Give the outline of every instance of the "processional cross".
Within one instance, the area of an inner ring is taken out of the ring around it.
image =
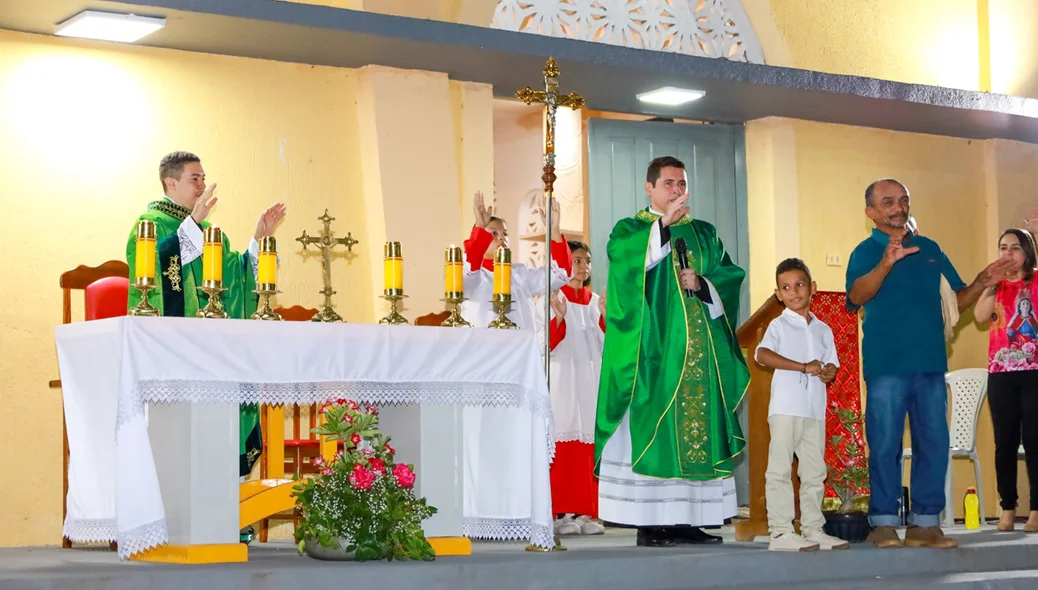
[[[324,225],[319,236],[309,236],[305,229],[297,241],[302,242],[304,250],[311,244],[319,244],[322,255],[323,289],[319,292],[324,295],[324,306],[311,320],[317,322],[343,322],[343,318],[331,308],[331,296],[337,293],[332,289],[330,266],[332,249],[337,245],[344,245],[351,253],[353,246],[359,243],[349,231],[345,238],[333,238],[330,225],[335,218],[328,215],[327,208],[324,214],[318,218]]]
[[[544,334],[550,333],[551,272],[550,267],[552,212],[551,203],[554,183],[557,178],[555,174],[555,141],[556,113],[559,106],[566,107],[576,110],[581,109],[586,103],[584,98],[573,92],[567,95],[559,95],[559,70],[553,57],[549,57],[543,70],[545,90],[535,90],[528,87],[518,91],[515,96],[528,105],[536,103],[543,104],[545,108],[545,140],[543,172],[541,178],[544,184],[545,200],[543,206],[545,213],[545,294],[544,298],[545,310],[545,319]],[[546,376],[550,376],[550,339],[545,338],[544,360]]]

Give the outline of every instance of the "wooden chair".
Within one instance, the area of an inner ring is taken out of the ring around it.
[[[317,469],[313,466],[313,459],[321,454],[320,438],[310,432],[317,426],[318,404],[311,404],[308,408],[308,425],[304,432],[301,417],[301,406],[295,403],[292,407],[292,438],[284,437],[282,453],[274,453],[274,461],[282,461],[282,469],[271,469],[271,460],[270,445],[279,443],[270,439],[271,432],[283,432],[284,418],[284,408],[273,407],[265,405],[261,407],[261,419],[263,438],[263,450],[260,463],[260,478],[266,481],[272,472],[283,474],[292,473],[296,479],[301,479],[304,475],[316,473]],[[286,321],[310,321],[319,311],[298,306],[287,307],[279,307],[274,310]],[[297,511],[293,510],[273,515],[260,521],[258,537],[260,542],[267,542],[269,534],[269,521],[273,519],[293,520],[295,526],[299,526],[300,516]]]
[[[109,295],[116,296],[127,291],[118,288],[103,290],[88,290],[89,286],[100,280],[112,277],[122,278],[128,282],[129,271],[127,263],[120,260],[110,260],[96,267],[79,266],[60,275],[59,283],[63,297],[62,324],[72,324],[72,290],[80,290],[84,292],[85,320],[109,317],[116,305],[98,301],[99,297]],[[67,515],[68,475],[69,450],[67,434],[67,428],[63,410],[62,414],[63,430],[63,489],[62,494],[63,522]],[[61,379],[48,381],[51,389],[61,389]],[[62,548],[72,548],[72,543],[68,538],[62,537]],[[126,303],[123,299],[122,314],[126,314]],[[110,546],[111,550],[116,551],[116,543],[112,542]]]
[[[443,321],[450,317],[450,311],[444,311],[437,313],[432,313],[416,318],[414,325],[417,326],[441,326]]]

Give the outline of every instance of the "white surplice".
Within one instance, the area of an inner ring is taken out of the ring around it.
[[[734,478],[730,477],[707,481],[654,478],[634,473],[632,469],[632,446],[628,411],[606,444],[601,457],[599,488],[599,518],[605,521],[638,526],[662,526],[675,525],[708,526],[721,525],[725,519],[735,516],[738,508]],[[652,227],[646,259],[646,273],[668,257],[671,250],[670,243],[662,243],[660,225],[657,221]],[[712,318],[720,317],[724,312],[719,295],[712,284],[704,278],[699,278],[707,284],[712,302],[706,305]]]
[[[530,466],[528,449],[512,444],[512,433],[517,427],[513,416],[502,408],[465,406],[463,413],[463,441],[465,458],[464,477],[464,514],[479,515],[479,519],[465,518],[465,535],[471,538],[492,539],[543,539],[553,544],[554,529],[530,521]],[[543,331],[536,328],[536,320],[544,315],[535,311],[534,296],[545,293],[545,268],[533,269],[520,263],[511,266],[512,310],[506,314],[520,329],[539,335]],[[466,301],[461,304],[461,314],[475,329],[484,330],[497,317],[491,302],[493,291],[493,272],[482,267],[473,272],[466,259],[464,282]],[[550,260],[551,289],[558,289],[571,279],[555,261]]]

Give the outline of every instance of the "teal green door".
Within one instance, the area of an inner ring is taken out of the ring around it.
[[[607,242],[613,226],[620,219],[632,215],[649,204],[644,188],[646,168],[652,159],[662,156],[675,156],[685,163],[689,183],[691,215],[714,225],[733,261],[748,271],[749,253],[748,249],[744,127],[727,125],[703,125],[650,121],[627,121],[591,119],[589,123],[589,205],[590,244],[593,254],[592,289],[601,294],[608,274]],[[748,493],[746,453],[742,453],[735,474],[740,505],[745,503]],[[749,307],[748,280],[743,285],[738,324],[742,323],[754,310]],[[747,427],[745,405],[738,410],[743,427]]]

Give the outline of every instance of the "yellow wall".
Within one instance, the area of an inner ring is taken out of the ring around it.
[[[61,539],[61,391],[48,389],[47,380],[59,378],[52,331],[62,318],[58,275],[74,266],[124,258],[126,235],[148,202],[161,197],[157,168],[160,157],[171,150],[186,149],[199,154],[221,200],[209,218],[224,229],[236,248],[246,248],[260,211],[275,200],[285,201],[289,213],[277,233],[281,261],[278,304],[320,307],[321,258],[294,241],[304,229],[313,235],[322,228],[317,218],[328,208],[337,237],[349,231],[360,242],[349,256],[339,247],[332,261],[333,303],[347,321],[371,323],[387,311],[381,299],[382,243],[389,236],[405,243],[407,290],[415,296],[410,318],[442,308],[442,247],[462,240],[461,191],[493,190],[492,100],[489,87],[450,81],[442,74],[328,68],[68,40],[0,31],[0,165],[5,213],[0,219],[0,307],[6,310],[0,322],[0,375],[0,413],[11,418],[0,436],[0,495],[13,517],[0,529],[0,545],[55,544]],[[82,318],[82,299],[75,300],[74,319]]]

